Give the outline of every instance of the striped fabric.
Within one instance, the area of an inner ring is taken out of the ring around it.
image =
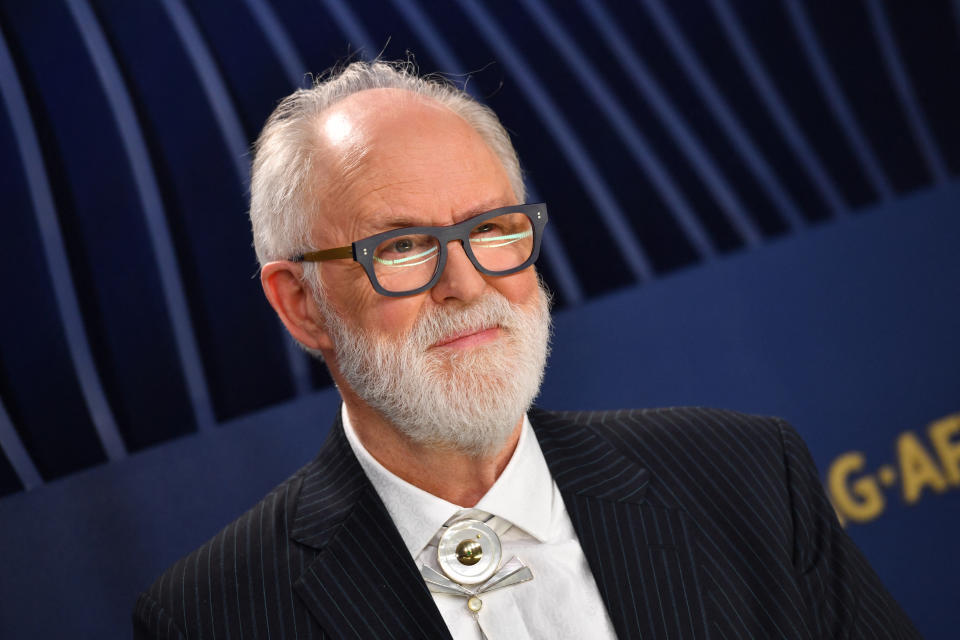
[[[529,415],[552,473],[558,485],[619,638],[915,638],[920,637],[836,521],[804,444],[789,426],[777,420],[703,408],[595,413],[555,413],[535,410]],[[451,637],[387,513],[350,450],[338,419],[318,457],[205,545],[176,563],[137,601],[134,617],[135,638],[445,638]]]

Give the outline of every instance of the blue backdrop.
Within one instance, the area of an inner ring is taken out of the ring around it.
[[[521,154],[533,200],[548,201],[552,217],[540,267],[558,299],[555,345],[540,405],[579,409],[696,404],[783,415],[806,437],[841,519],[927,638],[949,638],[960,623],[956,532],[960,526],[960,341],[960,262],[956,258],[960,229],[960,92],[953,76],[960,56],[960,19],[950,2],[764,2],[747,0],[511,2],[396,0],[236,1],[0,0],[0,186],[4,195],[0,247],[3,288],[0,340],[0,638],[127,636],[133,598],[170,563],[209,537],[314,454],[322,441],[338,403],[325,371],[293,348],[260,294],[245,212],[250,142],[279,98],[344,56],[398,58],[413,50],[423,71],[445,71],[500,113]]]

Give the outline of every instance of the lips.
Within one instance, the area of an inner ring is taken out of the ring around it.
[[[487,328],[471,329],[443,338],[431,346],[433,347],[462,348],[467,348],[486,343],[496,339],[500,331],[499,325]]]

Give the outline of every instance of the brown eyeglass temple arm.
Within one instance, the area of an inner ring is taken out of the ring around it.
[[[342,247],[305,253],[293,259],[297,262],[305,261],[310,262],[319,262],[337,259],[353,259],[353,249],[351,245]]]

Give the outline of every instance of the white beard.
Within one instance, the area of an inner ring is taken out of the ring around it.
[[[418,444],[451,449],[471,456],[489,456],[502,448],[539,392],[548,353],[550,332],[549,295],[541,285],[533,308],[527,309],[513,304],[494,291],[467,307],[437,306],[420,316],[408,334],[393,341],[352,328],[321,298],[317,302],[335,346],[337,366],[349,386],[365,402],[412,441]],[[429,347],[443,339],[463,332],[500,326],[500,335],[493,342],[460,350]]]

